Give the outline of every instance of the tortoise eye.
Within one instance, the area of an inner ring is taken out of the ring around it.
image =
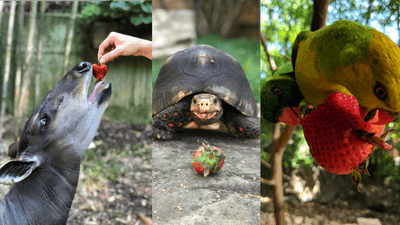
[[[273,91],[275,95],[280,96],[282,94],[282,90],[279,88],[275,88]]]
[[[387,97],[385,88],[381,83],[377,82],[377,84],[376,84],[374,92],[376,96],[380,99],[383,99]]]

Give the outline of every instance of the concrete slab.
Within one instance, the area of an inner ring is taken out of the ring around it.
[[[259,197],[260,185],[260,139],[238,139],[216,132],[199,131],[201,135],[196,132],[189,131],[177,136],[177,140],[169,141],[153,141],[152,155],[153,199],[153,224],[160,224],[233,224],[260,224],[260,201]],[[207,140],[210,144],[220,148],[227,156],[225,163],[220,171],[205,178],[194,170],[191,161],[195,152],[203,140]]]

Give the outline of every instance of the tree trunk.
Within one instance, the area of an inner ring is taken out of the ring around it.
[[[37,47],[38,45],[37,56],[36,70],[35,79],[35,106],[39,104],[40,98],[39,100],[40,88],[40,63],[42,56],[42,41],[40,37],[41,37],[41,30],[44,30],[44,17],[46,6],[46,2],[44,1],[41,2],[40,19],[38,36],[38,40]]]
[[[23,117],[28,105],[29,95],[29,87],[31,79],[31,61],[34,51],[34,43],[33,45],[35,31],[37,10],[37,2],[32,0],[31,5],[30,20],[30,24],[27,47],[26,51],[24,67],[24,73],[22,82],[21,94],[19,100],[18,109],[16,115],[19,118],[23,118]]]
[[[276,224],[281,225],[286,224],[285,217],[284,194],[282,180],[282,173],[283,175],[282,166],[282,162],[283,156],[286,146],[292,135],[295,126],[291,125],[286,125],[282,133],[280,132],[280,128],[281,124],[277,122],[274,126],[274,131],[272,144],[271,148],[272,170],[272,180],[274,181],[274,185],[272,188],[272,192],[274,207],[274,212]]]
[[[76,18],[79,1],[75,0],[74,0],[72,13],[70,22],[69,26],[69,30],[67,39],[66,50],[64,58],[64,64],[62,76],[67,72],[67,69],[69,61],[69,57],[71,49],[72,42],[74,31],[75,22]]]
[[[311,27],[311,31],[315,31],[319,29],[324,28],[326,25],[326,20],[328,12],[328,7],[330,3],[330,0],[314,0],[314,4],[313,9],[314,7],[312,22]]]
[[[7,46],[6,53],[6,59],[4,77],[3,83],[1,108],[0,113],[1,118],[0,139],[4,138],[3,137],[3,134],[5,130],[3,126],[5,119],[6,98],[8,81],[9,80],[11,64],[12,48],[13,32],[15,17],[15,11],[17,3],[16,1],[12,1],[11,4],[10,14],[8,26]]]
[[[20,51],[22,43],[22,37],[24,25],[24,7],[26,2],[21,2],[19,9],[19,26],[18,31],[19,35],[18,39],[16,52],[17,58],[16,67],[17,69],[15,77],[15,81],[14,100],[14,116],[16,116],[16,113],[18,109],[18,103],[20,94],[21,82],[22,66],[23,64],[21,63],[22,59],[22,55]],[[16,133],[19,129],[15,129]]]
[[[4,1],[0,1],[0,24],[1,22],[3,9],[4,5]]]
[[[224,21],[221,27],[220,28],[219,35],[222,37],[226,38],[229,34],[234,23],[238,17],[241,11],[243,6],[244,0],[238,0],[240,1],[235,1],[235,5],[230,5],[230,2],[226,3],[225,2],[227,10],[225,10],[225,14],[223,21]]]

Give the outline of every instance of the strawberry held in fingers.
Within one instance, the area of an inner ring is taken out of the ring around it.
[[[106,76],[107,72],[107,66],[104,64],[99,64],[101,65],[95,64],[92,65],[93,69],[93,74],[96,78],[97,80],[101,80]]]
[[[364,163],[371,153],[373,145],[386,150],[391,150],[392,146],[388,145],[380,137],[384,129],[384,125],[375,125],[370,122],[365,122],[363,118],[360,114],[360,106],[355,97],[340,93],[332,93],[324,102],[317,107],[301,121],[303,128],[305,137],[309,146],[311,155],[323,168],[332,173],[339,174],[349,174]],[[378,113],[375,117],[379,117]]]
[[[203,141],[202,146],[203,147],[198,148],[193,157],[192,162],[194,169],[199,173],[204,175],[204,177],[212,173],[215,173],[221,169],[224,163],[226,156],[220,149],[214,146],[212,146],[207,142],[205,140],[205,144]]]

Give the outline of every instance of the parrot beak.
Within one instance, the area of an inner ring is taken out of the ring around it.
[[[278,120],[281,122],[291,125],[300,125],[301,115],[302,115],[298,107],[285,107],[283,110],[282,114],[279,116]]]
[[[387,124],[391,122],[396,118],[399,113],[397,111],[397,113],[380,109],[374,109],[367,112],[366,108],[360,106],[360,114],[364,119],[365,122],[370,122],[375,125],[383,125]]]

